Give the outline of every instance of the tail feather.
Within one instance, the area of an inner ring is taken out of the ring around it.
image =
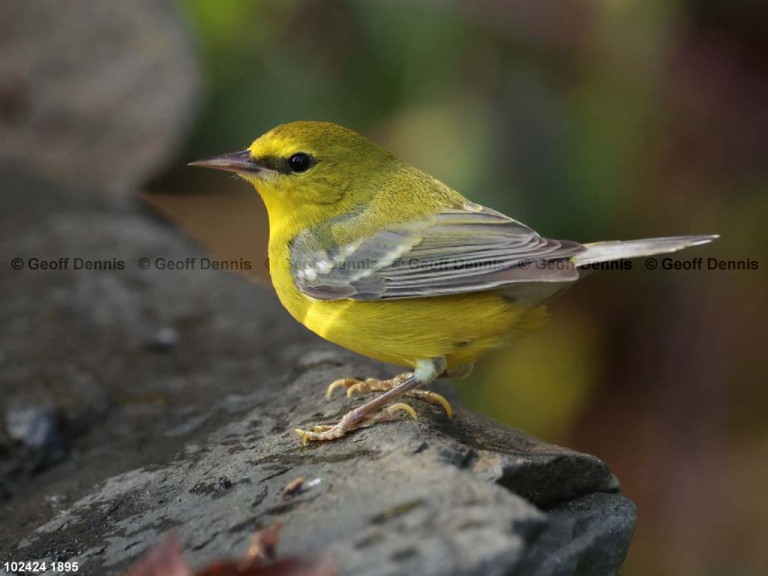
[[[616,260],[633,258],[673,252],[690,247],[708,243],[718,238],[718,235],[700,235],[696,236],[682,236],[644,239],[625,241],[612,241],[598,242],[584,245],[585,251],[574,256],[571,260],[577,267]]]

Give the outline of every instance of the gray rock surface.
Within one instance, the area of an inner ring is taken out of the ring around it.
[[[199,74],[191,39],[172,0],[137,0],[118,2],[36,0],[0,3],[0,134],[0,163],[74,184],[99,184],[98,194],[128,195],[172,157],[191,121],[199,93]],[[82,194],[87,188],[73,192]]]
[[[286,523],[278,550],[282,555],[331,550],[344,574],[617,574],[633,532],[635,511],[606,465],[596,458],[544,443],[458,408],[453,420],[432,407],[418,404],[419,422],[403,421],[362,430],[339,442],[302,447],[292,428],[339,418],[351,403],[342,393],[327,403],[322,397],[327,383],[342,376],[391,375],[392,370],[322,342],[291,320],[271,293],[232,275],[213,271],[139,269],[138,258],[200,258],[195,247],[136,206],[115,207],[92,193],[90,205],[61,186],[5,171],[0,223],[6,234],[0,245],[0,351],[0,396],[5,435],[0,437],[0,558],[80,560],[83,574],[114,575],[122,573],[169,529],[177,526],[184,553],[197,567],[217,557],[243,555],[253,532],[280,519]],[[29,270],[30,258],[56,259],[65,256],[124,263],[123,270]],[[285,485],[301,476],[305,488],[292,495],[284,495]],[[18,256],[26,266],[13,272],[8,263]]]

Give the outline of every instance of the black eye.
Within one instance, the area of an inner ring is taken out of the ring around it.
[[[309,169],[312,165],[312,158],[308,154],[304,153],[296,153],[289,158],[288,163],[290,170],[295,173],[299,173],[304,172]]]

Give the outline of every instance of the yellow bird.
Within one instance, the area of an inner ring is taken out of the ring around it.
[[[670,252],[712,241],[717,235],[685,236],[587,244],[543,238],[527,226],[500,213],[470,201],[440,181],[410,165],[355,132],[333,123],[304,121],[280,125],[255,140],[247,150],[196,161],[192,165],[234,172],[257,188],[267,208],[270,228],[269,249],[270,274],[280,301],[295,319],[327,340],[366,356],[413,369],[389,380],[338,380],[329,386],[327,396],[341,386],[351,393],[380,391],[384,393],[348,413],[336,424],[315,426],[312,430],[296,430],[304,442],[336,439],[357,428],[397,418],[401,410],[416,418],[409,404],[391,402],[406,395],[442,405],[450,416],[450,407],[443,397],[417,387],[429,385],[441,376],[465,376],[479,358],[542,324],[547,317],[543,303],[575,282],[588,270],[610,261]]]

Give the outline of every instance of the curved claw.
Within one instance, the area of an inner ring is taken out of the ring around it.
[[[361,388],[363,383],[358,381],[354,384],[348,387],[346,393],[347,397],[350,398],[352,397],[354,393],[358,392]]]
[[[406,413],[409,416],[415,421],[418,420],[417,414],[415,410],[409,405],[405,403],[396,403],[387,407],[382,411],[388,415],[394,417],[396,413],[401,411]]]
[[[439,404],[444,410],[448,418],[452,417],[453,413],[451,405],[445,397],[439,394],[432,392],[426,391],[424,397],[424,399],[429,402],[435,404]]]
[[[330,400],[335,390],[335,389],[345,387],[343,388],[348,388],[358,382],[358,380],[350,378],[342,378],[331,383],[328,387],[325,394],[326,400]]]
[[[298,428],[297,428],[293,431],[301,438],[302,444],[303,446],[307,446],[311,432]]]

